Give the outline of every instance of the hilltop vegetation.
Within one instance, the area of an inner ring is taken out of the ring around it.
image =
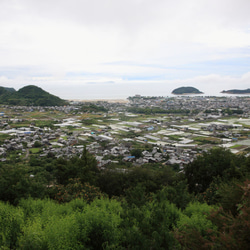
[[[243,90],[236,89],[228,90],[224,90],[220,93],[229,94],[250,94],[250,88]]]
[[[189,94],[203,94],[203,92],[202,92],[197,89],[193,87],[179,87],[181,88],[174,89],[172,92],[172,94],[178,95]]]
[[[39,158],[32,156],[28,162],[20,162],[14,157],[6,163],[1,163],[0,172],[0,186],[1,190],[0,203],[0,246],[4,249],[151,249],[198,249],[202,246],[210,246],[204,249],[247,249],[250,230],[249,224],[250,206],[249,200],[250,196],[249,182],[246,177],[250,175],[249,164],[249,157],[236,156],[224,149],[212,149],[187,166],[183,174],[176,172],[170,167],[166,166],[162,169],[153,169],[142,167],[131,168],[125,172],[115,171],[115,169],[99,170],[95,158],[84,149],[81,157],[74,157],[68,160],[51,156],[46,158]]]
[[[17,91],[13,88],[3,87],[0,87],[0,93],[14,92]]]
[[[8,88],[0,87],[0,104],[13,105],[31,106],[29,105],[37,106],[58,106],[65,105],[66,101],[63,100],[58,97],[51,94],[38,87],[33,85],[29,85],[22,88],[17,91],[16,91],[12,88]]]

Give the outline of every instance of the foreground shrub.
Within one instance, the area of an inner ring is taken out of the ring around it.
[[[6,203],[0,202],[0,248],[3,249],[15,249],[18,237],[21,235],[21,228],[23,227],[24,223],[24,215],[22,210],[23,209],[14,207]]]

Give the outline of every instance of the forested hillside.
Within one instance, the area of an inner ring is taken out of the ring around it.
[[[211,149],[186,166],[181,172],[173,167],[161,165],[153,167],[149,164],[138,167],[130,167],[122,171],[117,168],[98,169],[96,160],[85,148],[81,156],[76,156],[69,159],[55,158],[52,153],[46,158],[38,158],[31,155],[27,161],[20,161],[17,154],[7,161],[0,164],[0,245],[2,249],[245,249],[249,249],[250,219],[250,158],[243,155],[235,155],[222,148]]]
[[[12,88],[6,88],[0,87],[0,104],[13,105],[22,105],[31,106],[29,105],[38,106],[58,106],[65,105],[66,101],[63,100],[56,96],[52,95],[51,94],[36,86],[30,85],[22,88],[17,91],[16,91]]]

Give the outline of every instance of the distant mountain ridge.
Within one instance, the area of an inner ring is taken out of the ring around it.
[[[192,94],[203,94],[203,92],[202,92],[197,89],[193,87],[180,87],[178,88],[173,90],[172,93],[173,94],[177,95]]]
[[[250,94],[250,88],[243,90],[236,89],[228,90],[224,90],[220,93],[229,94]]]
[[[29,85],[22,88],[17,91],[13,88],[0,87],[0,104],[14,105],[18,105],[31,106],[29,105],[38,106],[61,106],[66,104],[67,102],[58,97],[53,95],[34,85]]]

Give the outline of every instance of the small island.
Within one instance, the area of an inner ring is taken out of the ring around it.
[[[227,94],[250,94],[250,88],[243,90],[236,89],[228,90],[224,90],[220,93]]]
[[[195,94],[203,94],[203,92],[199,91],[199,90],[193,87],[179,87],[181,88],[174,89],[172,92],[172,94],[178,95],[182,95]]]

